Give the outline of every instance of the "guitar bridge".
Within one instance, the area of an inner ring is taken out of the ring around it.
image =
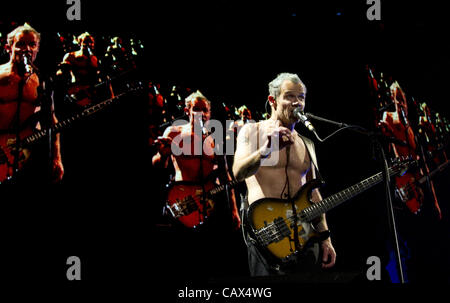
[[[407,194],[403,187],[401,188],[397,188],[395,189],[395,193],[398,199],[399,199],[404,203],[406,203],[407,202],[409,198],[408,197],[408,192]]]
[[[177,202],[172,204],[173,205],[166,204],[166,207],[174,218],[177,218],[188,215],[198,210],[198,207],[194,200],[191,196],[189,196],[184,199],[180,201],[181,200],[177,200]]]

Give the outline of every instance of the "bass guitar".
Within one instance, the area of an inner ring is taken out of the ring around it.
[[[316,203],[310,201],[311,190],[320,186],[322,182],[318,180],[313,180],[305,184],[297,193],[293,199],[296,212],[295,216],[293,211],[292,202],[284,199],[270,198],[264,198],[251,203],[247,211],[248,231],[251,237],[256,240],[258,248],[266,258],[276,264],[285,264],[295,260],[298,254],[306,247],[310,244],[322,240],[325,236],[315,230],[311,222],[322,214],[337,206],[364,191],[379,183],[383,180],[383,174],[380,172],[354,185]],[[406,170],[409,165],[414,161],[403,161],[389,168],[389,175],[395,175]],[[297,222],[298,250],[295,246],[294,229],[296,221]]]
[[[169,214],[180,222],[185,226],[189,228],[195,228],[204,223],[206,219],[210,216],[214,209],[214,196],[226,190],[228,186],[232,187],[238,184],[239,182],[235,180],[223,185],[217,185],[213,182],[209,182],[203,185],[195,182],[183,181],[174,182],[169,188],[165,208]]]
[[[439,166],[426,176],[420,177],[418,173],[417,174],[407,173],[402,175],[395,178],[396,184],[395,194],[398,199],[407,206],[410,211],[416,214],[420,211],[423,204],[424,194],[421,185],[433,177],[439,172],[444,170],[449,164],[450,160],[447,160],[446,162],[439,165]]]

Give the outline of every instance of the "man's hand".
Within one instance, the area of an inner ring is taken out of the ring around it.
[[[278,119],[275,123],[271,124],[269,124],[267,128],[268,132],[268,140],[267,144],[268,148],[270,146],[272,152],[274,147],[278,146],[277,150],[281,150],[287,146],[293,144],[295,141],[293,137],[292,133],[288,128],[281,126],[280,122]],[[272,141],[274,140],[278,141],[278,145],[274,142]]]
[[[172,143],[172,138],[168,137],[163,137],[159,136],[155,141],[155,145],[156,143],[158,147],[158,151],[162,157],[167,157],[172,154],[171,146],[173,142]]]
[[[61,158],[60,157],[56,157],[52,162],[52,168],[53,178],[52,182],[55,183],[57,183],[61,181],[63,177],[64,173],[64,169]]]
[[[330,239],[327,239],[321,243],[322,253],[322,268],[330,268],[334,266],[336,261],[336,253]]]
[[[235,229],[236,230],[240,228],[241,224],[241,220],[237,208],[234,208],[232,211],[232,216],[233,226]]]

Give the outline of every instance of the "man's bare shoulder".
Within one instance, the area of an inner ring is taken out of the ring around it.
[[[244,132],[242,133],[247,134],[257,130],[258,127],[260,127],[264,121],[260,121],[258,122],[250,122],[245,124],[240,128],[240,132],[238,133]]]
[[[185,125],[179,125],[175,126],[171,126],[167,127],[165,131],[164,132],[163,137],[170,137],[172,138],[180,134],[184,131],[185,127]]]
[[[268,120],[262,120],[262,121],[246,123],[245,125],[241,127],[240,132],[240,133],[243,132],[243,134],[248,135],[256,135],[258,131],[264,130],[270,125],[273,123],[272,121]]]
[[[14,76],[12,72],[11,71],[11,67],[10,63],[6,63],[1,65],[0,66],[0,84],[1,86],[5,86],[9,85],[9,81],[14,78],[11,78]]]
[[[10,73],[11,75],[11,65],[8,61],[8,63],[1,64],[0,67],[0,76],[4,77],[5,76],[9,76]]]
[[[75,57],[76,53],[74,52],[68,52],[70,53],[66,53],[63,58],[62,63],[68,64],[72,64],[74,59],[75,59],[76,55]]]

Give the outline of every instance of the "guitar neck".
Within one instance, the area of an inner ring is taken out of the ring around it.
[[[299,214],[303,220],[309,222],[313,220],[322,214],[330,210],[344,202],[352,198],[362,192],[370,188],[379,183],[383,180],[383,174],[380,172],[360,182],[318,202],[306,208]],[[399,171],[389,168],[389,175],[391,176]]]
[[[419,184],[423,184],[427,179],[428,177],[431,178],[437,173],[443,170],[447,167],[450,162],[450,160],[447,160],[446,162],[440,165],[439,166],[439,167],[435,169],[427,176],[422,177],[418,182]]]
[[[230,182],[229,183],[217,186],[210,190],[208,193],[211,196],[215,195],[225,190],[227,186],[227,185],[233,187],[239,183],[239,181],[235,180],[234,180]]]
[[[128,92],[119,94],[114,97],[99,103],[95,105],[85,109],[79,113],[72,116],[59,122],[47,129],[42,130],[34,133],[21,141],[22,146],[30,145],[38,141],[46,136],[50,133],[54,133],[59,132],[63,129],[68,127],[74,122],[80,119],[88,116],[95,113],[114,102],[119,98]]]

